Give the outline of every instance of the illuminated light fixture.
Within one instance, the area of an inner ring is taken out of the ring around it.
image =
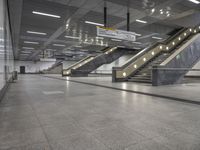
[[[196,4],[200,4],[200,2],[196,0],[187,0]]]
[[[112,41],[121,42],[123,40],[115,39],[111,39]]]
[[[164,47],[161,46],[158,48],[162,49]]]
[[[96,37],[96,39],[100,39],[103,40],[105,38],[101,37]]]
[[[104,26],[104,24],[92,22],[93,21],[85,21],[86,24],[90,24],[98,26]]]
[[[156,53],[154,51],[150,54],[154,55]]]
[[[131,43],[138,44],[143,44],[140,42],[133,42]]]
[[[21,53],[25,54],[29,54],[33,52],[29,51],[21,51]]]
[[[192,32],[192,29],[190,27],[189,31]]]
[[[81,65],[83,64],[79,64],[79,67],[83,66]]]
[[[153,14],[155,12],[155,8],[154,7],[151,11]]]
[[[136,19],[136,22],[142,23],[146,24],[147,22],[147,21]]]
[[[69,74],[69,71],[67,71],[66,74]]]
[[[162,40],[164,38],[158,37],[153,36],[152,38],[155,39]]]
[[[28,41],[24,41],[24,43],[29,44],[39,44],[39,42],[34,42]]]
[[[194,34],[195,33],[198,31],[194,30]]]
[[[77,45],[73,47],[81,48],[83,46]]]
[[[188,34],[184,33],[184,37],[185,36]]]
[[[163,14],[165,12],[161,11],[160,10],[160,14]]]
[[[126,77],[126,72],[123,72],[123,76]]]
[[[33,50],[35,49],[31,47],[22,47],[22,49],[26,49]]]
[[[200,30],[200,25],[199,28]]]
[[[55,18],[62,18],[60,16],[46,13],[36,11],[32,11],[33,14],[41,15]]]
[[[169,14],[169,11],[166,11],[166,14]]]
[[[171,14],[167,14],[167,17],[171,16],[169,15]]]
[[[53,44],[53,46],[65,47],[67,45],[59,44]]]
[[[41,32],[29,31],[27,31],[27,33],[34,34],[43,35],[47,35],[47,33]]]
[[[68,36],[64,36],[67,38],[76,39],[80,39],[80,37]]]
[[[135,70],[137,67],[136,63],[134,66]]]
[[[175,45],[175,42],[172,42],[172,45]]]
[[[141,36],[141,34],[137,33],[134,34],[137,36]]]
[[[179,37],[178,39],[180,42],[181,38],[181,37]]]
[[[169,50],[169,47],[166,47],[166,50]]]
[[[143,58],[144,63],[146,60],[146,58]]]

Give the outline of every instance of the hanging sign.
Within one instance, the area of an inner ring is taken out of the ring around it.
[[[97,36],[100,36],[105,37],[118,39],[130,41],[136,41],[136,36],[134,32],[131,32],[122,30],[118,30],[110,28],[101,27],[97,27]]]

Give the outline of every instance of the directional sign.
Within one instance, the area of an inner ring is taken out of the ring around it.
[[[113,38],[124,40],[130,41],[134,41],[136,40],[136,36],[134,32],[131,32],[122,30],[118,30],[110,28],[98,27],[97,28],[97,36],[99,36]]]

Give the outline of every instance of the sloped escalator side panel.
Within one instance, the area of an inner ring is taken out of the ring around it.
[[[163,66],[155,66],[152,71],[152,83],[154,86],[163,85],[173,84],[180,83],[183,78],[188,71],[188,69],[193,67],[200,59],[200,34],[198,34],[189,41],[188,42],[190,43],[187,43],[181,47],[180,46],[180,50],[182,47],[182,50],[178,53],[168,62]]]

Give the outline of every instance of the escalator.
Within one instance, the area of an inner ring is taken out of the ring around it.
[[[95,70],[99,67],[103,65],[104,64],[109,64],[111,63],[123,55],[127,52],[124,48],[114,47],[110,48],[107,48],[103,53],[98,55],[87,61],[82,62],[84,63],[79,63],[79,64],[76,68],[72,68],[71,71],[71,76],[75,77],[88,76],[88,74]]]
[[[158,72],[162,73],[157,70],[154,68],[159,68],[161,65],[163,69],[163,63],[170,58],[173,60],[177,57],[175,55],[183,46],[186,50],[185,45],[187,45],[191,50],[191,47],[198,46],[193,44],[194,39],[192,38],[197,35],[200,30],[200,27],[197,27],[193,29],[191,28],[184,28],[177,33],[176,34],[165,41],[160,43],[158,43],[150,47],[145,49],[132,58],[124,65],[120,67],[114,67],[113,69],[112,78],[113,82],[125,81],[140,82],[150,83],[154,85],[163,84],[161,83],[162,81],[157,80]],[[169,67],[174,67],[174,68],[178,67],[178,64],[174,64]],[[190,67],[193,65],[191,64],[189,65],[185,67]],[[193,63],[194,64],[196,60],[194,62],[192,61],[188,61]],[[163,81],[164,82],[162,83],[167,83],[167,81]],[[181,62],[185,65],[187,63]],[[183,56],[181,57],[185,57],[187,56]],[[155,84],[155,80],[157,83]]]
[[[152,70],[153,66],[158,66],[168,58],[177,50],[184,44],[188,42],[193,36],[192,34],[190,37],[189,35],[186,39],[179,43],[179,45],[170,51],[163,51],[159,54],[153,58],[147,63],[144,65],[133,74],[128,78],[128,81],[138,82],[151,83],[152,83]]]
[[[71,70],[74,69],[75,69],[81,66],[80,64],[86,63],[91,60],[94,59],[95,56],[88,56],[84,58],[76,63],[72,65],[66,69],[63,69],[62,74],[62,76],[70,76],[71,74]]]

